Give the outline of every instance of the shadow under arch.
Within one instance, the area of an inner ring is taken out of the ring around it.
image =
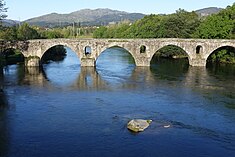
[[[21,50],[13,48],[8,48],[4,49],[1,53],[1,65],[11,65],[15,64],[22,63],[26,60],[25,59],[24,55]]]
[[[163,58],[174,59],[187,59],[187,62],[189,62],[189,57],[188,53],[184,49],[177,45],[169,44],[170,45],[166,45],[156,50],[154,54],[151,57],[151,64],[154,64],[155,59]]]
[[[41,56],[38,57],[42,58],[47,51],[52,48],[56,46],[62,46],[66,47],[70,49],[75,53],[77,53],[75,54],[79,57],[77,58],[80,58],[79,53],[76,51],[78,51],[76,47],[72,44],[69,44],[69,41],[68,43],[65,41],[57,41],[55,42],[51,44],[51,43],[45,46],[42,51]]]
[[[222,46],[218,48],[217,48],[213,51],[207,56],[207,66],[209,66],[213,63],[231,63],[235,64],[235,47],[229,46]]]
[[[226,84],[229,81],[234,81],[235,75],[235,47],[229,46],[223,46],[216,49],[208,56],[207,61],[206,68],[210,74],[216,76],[217,79],[222,80],[226,80]]]
[[[155,73],[158,73],[164,76],[169,76],[176,77],[180,76],[188,71],[189,65],[189,57],[185,50],[177,46],[173,45],[167,45],[157,50],[153,56],[151,60],[151,71]]]
[[[62,45],[55,45],[46,50],[41,58],[41,63],[43,64],[48,62],[49,61],[54,61],[56,62],[64,60],[65,56],[66,58],[67,53],[67,49],[71,49],[72,51],[72,49],[66,46]]]

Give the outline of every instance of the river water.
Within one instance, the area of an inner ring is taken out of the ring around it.
[[[229,66],[189,67],[186,61],[170,60],[160,60],[150,67],[136,67],[129,54],[117,48],[106,50],[98,59],[96,68],[81,68],[79,61],[75,54],[68,49],[67,57],[62,61],[43,65],[43,69],[27,68],[21,65],[11,65],[2,69],[1,78],[1,86],[4,92],[0,92],[0,157],[7,157],[115,157],[176,157],[181,156],[202,157],[209,156],[218,157],[235,155],[235,67]],[[133,118],[152,119],[152,123],[146,131],[136,134],[129,131],[126,127],[127,122]],[[171,126],[166,128],[163,126]]]

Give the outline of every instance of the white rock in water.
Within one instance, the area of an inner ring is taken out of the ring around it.
[[[130,121],[129,121],[127,125],[127,128],[132,131],[135,132],[141,132],[145,130],[145,129],[149,127],[149,124],[153,121],[151,120],[146,120],[138,119],[134,119]]]

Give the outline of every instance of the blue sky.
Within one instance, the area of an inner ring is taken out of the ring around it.
[[[7,14],[9,19],[19,20],[24,20],[35,17],[47,14],[54,12],[59,13],[68,13],[82,9],[86,9],[87,8],[91,9],[104,8],[108,8],[123,11],[132,12],[136,12],[148,14],[172,13],[176,11],[177,9],[181,8],[190,11],[199,9],[207,7],[220,7],[225,8],[225,7],[234,3],[234,0],[5,0],[8,10]]]

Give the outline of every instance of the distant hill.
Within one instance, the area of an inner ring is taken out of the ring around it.
[[[119,22],[125,20],[135,21],[144,17],[146,15],[139,13],[129,13],[122,11],[113,10],[109,9],[97,9],[93,10],[89,9],[84,9],[78,11],[67,14],[63,14],[53,13],[30,19],[25,21],[26,22],[32,25],[35,25],[51,27],[59,26],[70,25],[74,22],[78,23],[78,22],[82,25],[106,25],[112,22]]]
[[[206,8],[194,11],[198,14],[198,15],[204,17],[205,16],[209,16],[209,15],[217,13],[221,11],[222,9],[223,8],[212,7],[208,7],[210,8]]]
[[[21,22],[17,21],[8,19],[3,19],[1,22],[3,26],[9,27],[14,26],[19,24]]]

